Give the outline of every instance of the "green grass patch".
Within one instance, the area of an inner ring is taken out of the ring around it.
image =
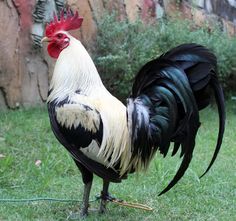
[[[236,114],[236,104],[228,104],[227,125],[223,147],[217,160],[209,174],[199,181],[198,177],[206,168],[211,158],[213,152],[217,134],[218,120],[216,111],[214,107],[209,108],[201,113],[202,126],[197,137],[196,146],[193,160],[184,178],[170,191],[161,197],[156,196],[164,188],[173,176],[180,163],[178,156],[164,159],[158,155],[152,162],[148,171],[144,174],[132,175],[120,184],[112,184],[110,190],[113,195],[124,200],[146,204],[154,208],[154,212],[146,212],[141,210],[126,208],[111,204],[108,205],[108,214],[100,215],[96,212],[91,212],[87,220],[182,220],[236,220],[236,168],[235,163],[236,141],[235,136]],[[5,155],[0,157],[0,199],[20,199],[40,197],[46,197],[81,200],[83,187],[80,173],[67,152],[57,141],[51,131],[46,109],[41,108],[15,111],[0,112],[0,154]],[[71,202],[64,203],[58,202],[9,203],[0,202],[0,220],[66,220],[73,213],[78,212],[79,203]],[[94,181],[91,197],[91,201],[100,193],[102,184],[101,179],[96,177]],[[99,202],[93,202],[90,207],[99,208]],[[37,160],[43,161],[39,167],[34,164]]]

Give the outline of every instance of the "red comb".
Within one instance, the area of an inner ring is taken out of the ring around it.
[[[46,27],[46,36],[48,37],[52,36],[55,32],[61,31],[65,31],[74,30],[80,28],[83,21],[83,17],[79,17],[78,11],[73,15],[71,10],[68,9],[66,13],[66,17],[64,17],[64,11],[62,8],[60,15],[60,16],[59,20],[57,16],[54,11],[54,13],[53,17],[54,17],[53,21],[50,22]]]

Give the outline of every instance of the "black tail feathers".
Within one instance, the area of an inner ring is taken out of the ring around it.
[[[192,90],[199,110],[203,109],[209,105],[211,100],[211,92],[209,88],[213,89],[214,94],[217,106],[219,117],[219,129],[216,147],[213,157],[208,167],[204,173],[199,177],[203,177],[209,170],[213,164],[217,156],[220,149],[222,143],[225,125],[225,109],[224,96],[222,88],[219,82],[216,74],[217,72],[217,60],[214,54],[206,48],[200,45],[194,44],[185,44],[177,47],[171,50],[162,56],[163,58],[168,59],[174,61],[183,69],[187,76]]]
[[[177,47],[160,56],[159,58],[151,61],[144,65],[136,76],[132,91],[131,97],[127,106],[128,118],[131,122],[132,127],[129,128],[132,142],[132,153],[134,158],[140,157],[146,166],[151,159],[153,154],[158,149],[164,157],[168,152],[171,141],[175,143],[172,156],[181,148],[181,155],[183,159],[179,169],[173,179],[169,184],[160,194],[160,195],[166,192],[174,186],[182,177],[190,164],[195,144],[195,138],[200,125],[199,118],[199,111],[209,105],[210,101],[209,87],[213,88],[219,114],[219,130],[217,142],[214,154],[209,166],[203,175],[210,169],[215,160],[220,149],[224,133],[225,119],[225,109],[223,92],[216,75],[217,69],[217,61],[215,55],[203,46],[195,44],[185,44]]]

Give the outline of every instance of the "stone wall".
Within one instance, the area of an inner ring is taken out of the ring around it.
[[[30,33],[34,22],[32,18],[32,12],[35,6],[35,0],[0,0],[0,48],[1,46],[0,55],[0,108],[15,108],[21,105],[35,105],[41,103],[46,100],[48,85],[48,65],[45,61],[41,51],[34,48]]]
[[[222,18],[232,22],[235,24],[236,24],[236,0],[213,0],[188,0],[186,1],[200,8],[205,10],[207,13],[214,14]]]
[[[207,21],[211,22],[212,21],[218,21],[222,27],[223,30],[227,32],[231,35],[235,35],[236,33],[236,0],[186,0],[181,2],[181,10],[184,12],[199,24],[205,23]]]
[[[236,0],[139,0],[0,0],[0,98],[0,108],[15,108],[19,106],[32,106],[42,104],[46,100],[49,81],[54,65],[54,61],[47,56],[46,48],[41,48],[40,39],[43,37],[45,24],[52,19],[53,11],[59,12],[66,3],[74,10],[78,9],[81,16],[85,18],[81,29],[73,33],[82,41],[89,50],[93,48],[97,27],[97,23],[103,15],[105,11],[117,11],[120,19],[127,18],[132,21],[139,17],[145,22],[155,22],[158,18],[162,17],[166,14],[171,15],[176,14],[176,10],[181,10],[184,16],[194,20],[197,24],[201,24],[211,19],[218,20],[222,23],[222,27],[231,34],[235,34],[236,16]]]

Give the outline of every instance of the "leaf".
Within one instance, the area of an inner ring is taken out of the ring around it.
[[[4,154],[0,154],[0,159],[7,157],[4,155]]]

